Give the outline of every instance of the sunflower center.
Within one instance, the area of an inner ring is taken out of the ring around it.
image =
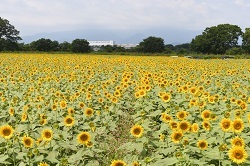
[[[242,146],[242,142],[241,141],[237,141],[236,140],[235,145],[240,146]]]
[[[182,138],[182,134],[177,133],[175,136],[175,140],[178,140]]]
[[[141,132],[140,128],[135,128],[133,132],[135,135],[139,135]]]
[[[122,163],[116,163],[115,166],[124,166],[124,164]]]
[[[202,148],[205,148],[206,147],[206,143],[204,142],[202,142],[198,145]]]
[[[243,157],[243,152],[242,154],[239,150],[238,152],[235,152],[235,158],[238,159],[242,159]]]
[[[70,124],[74,121],[70,118],[67,118],[66,121],[67,124]]]
[[[25,141],[25,145],[30,146],[31,144],[31,140],[29,139],[25,139],[24,143]]]
[[[45,137],[47,138],[51,138],[51,133],[49,132],[45,132]]]
[[[4,129],[3,132],[4,137],[5,136],[9,136],[11,133],[12,132],[8,129]]]
[[[223,127],[227,129],[228,128],[230,127],[230,123],[228,122],[224,122],[223,125]]]
[[[236,123],[235,125],[234,123],[234,128],[237,130],[241,129],[241,127],[242,127],[240,123]]]
[[[181,123],[180,126],[181,130],[186,130],[188,127],[189,126],[185,123]]]
[[[85,141],[89,138],[88,137],[86,134],[82,134],[80,137],[80,140]]]

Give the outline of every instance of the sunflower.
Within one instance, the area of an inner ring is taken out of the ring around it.
[[[138,138],[142,136],[144,131],[143,127],[140,125],[134,125],[131,129],[130,131],[131,135]]]
[[[246,160],[248,156],[247,153],[243,147],[235,146],[236,147],[232,147],[228,152],[228,155],[230,159],[234,162],[238,164],[244,163]]]
[[[25,136],[22,138],[22,141],[23,145],[27,148],[31,148],[33,146],[34,142],[34,141],[31,137]]]
[[[203,150],[207,149],[208,145],[207,141],[205,140],[199,140],[197,143],[197,147],[202,150]]]
[[[171,97],[169,96],[171,95],[166,93],[162,95],[161,98],[164,102],[169,102]]]
[[[197,92],[197,91],[196,87],[191,87],[189,90],[191,94],[195,95]]]
[[[182,120],[179,124],[179,128],[182,132],[186,132],[189,131],[190,127],[190,123],[188,121],[184,120],[183,122]]]
[[[210,119],[211,111],[209,110],[204,110],[201,114],[202,119],[205,120],[209,120]]]
[[[52,130],[48,129],[44,129],[41,133],[41,136],[43,140],[47,141],[51,141],[53,136],[53,134]]]
[[[244,140],[238,136],[237,136],[232,139],[231,140],[231,144],[234,148],[234,146],[244,147],[245,145]]]
[[[41,162],[37,165],[40,166],[50,166],[45,162]]]
[[[220,123],[220,125],[223,131],[229,131],[231,128],[231,124],[232,124],[230,119],[224,118],[223,118]]]
[[[73,126],[75,121],[74,122],[74,118],[70,115],[69,115],[65,117],[64,120],[64,125],[68,127]]]
[[[161,117],[163,122],[168,123],[172,120],[172,118],[169,114],[165,113],[162,113]]]
[[[92,116],[94,114],[94,110],[91,108],[86,108],[84,112],[84,114],[88,117]]]
[[[9,114],[12,116],[14,116],[15,110],[13,107],[10,107],[9,110]]]
[[[202,125],[205,130],[210,130],[211,129],[211,125],[209,121],[204,121],[203,120]]]
[[[84,108],[85,104],[83,102],[79,102],[79,104],[78,104],[80,108]]]
[[[67,107],[67,105],[66,100],[65,102],[64,100],[60,102],[60,107],[63,109]]]
[[[91,137],[92,136],[88,133],[90,132],[82,132],[78,134],[77,139],[78,143],[85,145],[90,141]]]
[[[177,130],[179,126],[179,123],[175,121],[173,121],[171,120],[169,124],[171,129],[173,130]]]
[[[188,116],[188,112],[186,111],[179,111],[179,113],[178,111],[176,115],[179,120],[183,120]]]
[[[67,111],[69,115],[71,115],[75,113],[75,112],[74,108],[70,107],[70,109],[69,107]]]
[[[171,138],[174,143],[179,143],[183,136],[183,133],[180,131],[176,131],[171,134]]]
[[[24,122],[27,120],[27,113],[25,112],[22,113],[21,121]]]
[[[126,163],[122,160],[113,160],[110,166],[126,166]]]
[[[191,132],[196,133],[197,133],[199,129],[199,125],[197,123],[193,123],[191,126]]]
[[[13,136],[14,130],[12,127],[13,126],[8,125],[4,125],[0,127],[0,136],[6,139],[9,139]]]
[[[232,130],[237,133],[242,132],[242,131],[244,128],[244,124],[242,120],[243,119],[238,118],[236,119],[232,122]]]
[[[132,164],[132,166],[139,166],[139,162],[138,161],[134,161]]]

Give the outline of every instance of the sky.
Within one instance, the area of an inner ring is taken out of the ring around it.
[[[33,35],[38,33],[51,32],[70,31],[94,28],[129,31],[137,31],[137,33],[145,29],[156,28],[165,29],[163,28],[195,30],[203,30],[207,27],[215,26],[219,24],[229,23],[241,27],[244,32],[245,27],[250,27],[250,0],[0,0],[0,17],[4,18],[9,20],[11,24],[15,26],[17,30],[19,30],[21,36]]]

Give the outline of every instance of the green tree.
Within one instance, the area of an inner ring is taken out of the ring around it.
[[[75,39],[74,41],[73,39],[71,46],[72,52],[79,53],[85,53],[90,52],[91,48],[90,49],[89,42],[87,40],[83,39]]]
[[[19,31],[17,31],[13,25],[11,25],[7,19],[4,19],[0,17],[0,39],[4,39],[12,42],[16,42],[20,40],[22,40],[22,39],[19,35]]]
[[[70,52],[71,50],[71,44],[69,42],[65,41],[64,42],[59,44],[60,51],[66,52]]]
[[[50,39],[41,38],[41,39],[36,40],[38,41],[34,41],[30,44],[33,51],[37,51],[48,52],[52,50],[51,46],[52,42]]]
[[[245,31],[242,36],[242,47],[246,53],[250,53],[250,28],[246,28]]]
[[[145,53],[160,53],[164,51],[165,44],[164,46],[164,41],[163,39],[158,37],[151,36],[145,39],[143,39],[143,41],[139,43],[139,50]]]
[[[192,50],[196,52],[210,54],[225,54],[225,52],[229,49],[237,46],[239,37],[243,34],[241,28],[236,25],[224,24],[219,24],[219,25],[206,28],[202,34],[195,37],[192,41],[190,45],[191,49]]]

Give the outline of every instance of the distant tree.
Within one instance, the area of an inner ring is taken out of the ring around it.
[[[202,34],[195,37],[192,41],[190,46],[193,51],[202,53],[211,54],[223,54],[229,49],[237,46],[238,44],[238,40],[239,38],[242,34],[241,28],[236,25],[224,24],[219,24],[219,25],[206,28]]]
[[[244,49],[243,51],[242,47],[234,47],[229,49],[226,51],[227,56],[228,55],[242,55],[244,53]]]
[[[55,40],[50,43],[50,47],[51,51],[59,51],[60,50],[59,43],[59,42]]]
[[[33,51],[37,51],[48,52],[52,50],[52,41],[49,39],[42,38],[40,39],[36,40],[38,41],[33,41],[31,44],[32,49]]]
[[[0,17],[0,39],[4,39],[12,42],[16,42],[20,40],[22,40],[22,39],[19,35],[19,31],[17,31],[13,25],[11,25],[7,19],[4,19]]]
[[[72,52],[79,53],[85,53],[90,52],[91,48],[90,49],[89,42],[87,40],[83,39],[75,39],[74,41],[73,39],[71,46]]]
[[[160,53],[164,51],[164,40],[162,38],[150,36],[151,37],[149,37],[145,39],[143,39],[143,41],[139,43],[139,47],[140,51],[144,52],[145,53]]]
[[[242,47],[245,51],[245,52],[249,54],[250,52],[250,28],[246,28],[245,31],[242,36]]]
[[[19,31],[17,31],[13,25],[11,25],[7,19],[4,19],[0,17],[0,51],[14,51],[19,50],[19,46],[17,42],[18,40],[22,40],[22,39],[19,35]]]
[[[70,52],[71,50],[71,44],[69,42],[65,41],[64,42],[59,44],[59,47],[60,51],[66,52]]]
[[[183,43],[185,44],[180,44],[175,46],[175,50],[177,54],[183,54],[190,53],[190,43]]]

